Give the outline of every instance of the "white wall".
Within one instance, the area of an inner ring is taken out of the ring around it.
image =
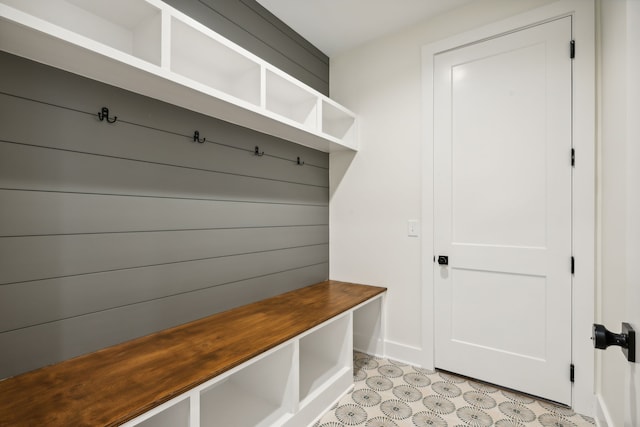
[[[425,45],[529,10],[551,2],[551,0],[488,0],[476,2],[391,36],[386,37],[331,59],[331,96],[360,115],[361,150],[357,154],[335,153],[331,154],[330,237],[330,278],[366,283],[388,287],[387,312],[387,355],[415,363],[424,363],[421,324],[421,239],[407,237],[407,220],[421,218],[422,195],[421,191],[422,97],[421,48]],[[431,224],[422,225],[422,239],[430,239]]]
[[[600,1],[599,40],[599,150],[600,154],[599,177],[599,226],[601,238],[601,266],[598,282],[597,322],[601,323],[614,332],[619,332],[621,322],[630,322],[637,332],[640,328],[640,230],[640,97],[640,85],[637,80],[640,70],[640,52],[637,47],[640,40],[640,31],[637,24],[640,17],[640,2],[633,0],[607,1]],[[601,422],[607,422],[611,427],[640,425],[640,370],[637,364],[628,364],[619,348],[614,347],[598,353],[597,368],[597,393],[602,413],[598,414]]]
[[[601,268],[598,280],[598,288],[599,297],[597,321],[617,332],[622,319],[623,311],[615,308],[614,301],[624,301],[624,287],[626,259],[621,252],[625,244],[625,225],[626,211],[620,207],[624,207],[626,163],[625,136],[626,117],[624,113],[626,73],[625,67],[620,65],[626,50],[624,11],[625,1],[604,2],[600,16],[600,55],[599,59],[600,71],[600,136],[599,140],[600,150],[599,190],[601,249]],[[599,372],[607,372],[607,376],[598,375],[598,393],[607,397],[605,404],[613,426],[622,426],[624,402],[621,398],[608,398],[622,388],[624,365],[614,361],[622,356],[616,348],[598,353]],[[615,31],[622,25],[621,31]],[[603,290],[603,283],[607,284]]]
[[[574,234],[574,254],[577,260],[573,301],[573,361],[577,364],[573,398],[574,408],[585,415],[593,414],[593,352],[590,337],[593,318],[595,212],[594,103],[594,14],[592,2],[564,0],[481,0],[396,34],[381,39],[331,59],[331,93],[334,98],[359,114],[361,149],[357,154],[335,153],[331,154],[330,193],[330,278],[388,286],[386,333],[386,355],[428,367],[433,363],[432,304],[429,293],[432,250],[432,207],[429,179],[421,189],[421,178],[430,172],[421,166],[431,161],[427,152],[422,156],[421,150],[424,140],[422,91],[421,48],[452,40],[460,41],[473,30],[476,35],[504,27],[503,21],[511,18],[511,28],[575,11],[574,31],[578,40],[574,84],[576,88],[574,111],[577,125],[574,129],[574,142],[580,159],[574,171],[574,228],[580,232]],[[421,239],[407,237],[407,220],[423,218]]]

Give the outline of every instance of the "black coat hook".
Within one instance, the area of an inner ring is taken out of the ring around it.
[[[300,157],[297,157],[297,165],[301,166],[305,164],[305,162],[300,160]]]
[[[255,146],[254,155],[258,156],[262,156],[264,155],[264,151],[260,152],[259,150],[259,146]]]
[[[106,107],[102,107],[101,111],[97,113],[100,120],[101,121],[105,120],[109,123],[115,123],[117,120],[117,116],[114,116],[112,120],[109,117],[109,109]]]
[[[200,139],[200,136],[199,131],[195,130],[197,131],[194,132],[193,139],[194,142],[203,143],[206,141],[206,138]]]

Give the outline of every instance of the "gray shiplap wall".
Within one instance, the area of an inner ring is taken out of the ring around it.
[[[323,53],[254,0],[163,0],[167,3],[272,64],[325,95],[329,96],[329,58]]]
[[[0,52],[0,350],[0,379],[233,307],[328,279],[328,154],[320,152],[17,57]],[[114,124],[98,121],[97,112],[105,105],[119,119]],[[208,140],[202,144],[193,142],[194,129]],[[261,158],[253,154],[255,145],[266,153]],[[306,165],[296,165],[298,155]]]

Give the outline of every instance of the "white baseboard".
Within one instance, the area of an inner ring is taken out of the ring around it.
[[[385,356],[390,359],[420,367],[422,366],[421,360],[423,359],[423,352],[421,348],[410,346],[392,341],[386,340],[384,344],[385,346]]]
[[[599,394],[596,394],[595,400],[595,413],[594,418],[598,427],[615,427],[611,418],[610,413],[605,403]]]

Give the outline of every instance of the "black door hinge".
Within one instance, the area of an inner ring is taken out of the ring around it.
[[[575,259],[572,255],[571,260],[571,274],[574,274],[575,272]]]
[[[574,167],[575,165],[575,150],[573,147],[571,150],[571,166]]]
[[[570,43],[570,58],[573,59],[575,58],[575,40],[571,40]]]
[[[570,382],[573,383],[575,382],[575,366],[574,364],[570,364]]]

